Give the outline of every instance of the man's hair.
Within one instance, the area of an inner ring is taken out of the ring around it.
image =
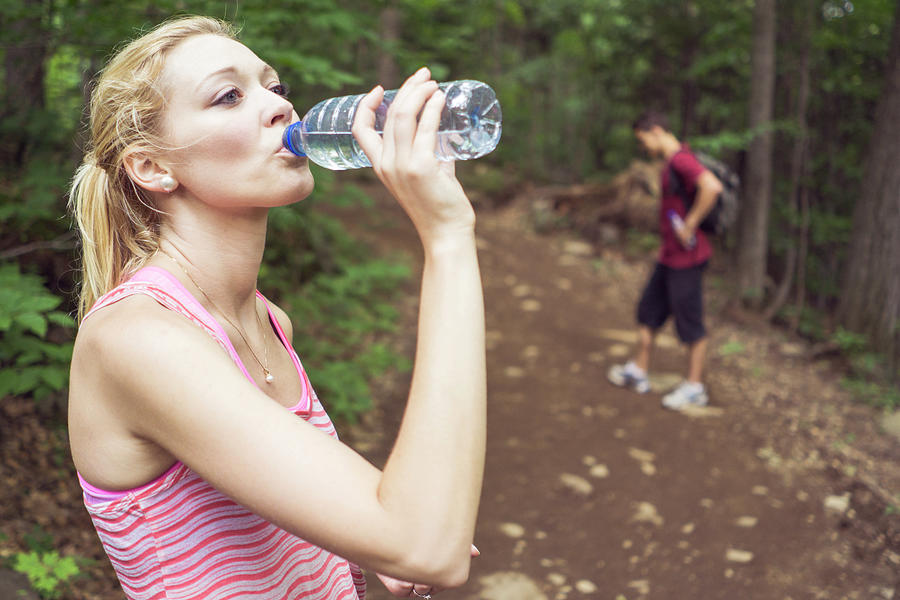
[[[650,131],[654,126],[658,126],[666,131],[670,131],[668,119],[663,113],[651,110],[643,113],[635,120],[632,127],[634,131]]]

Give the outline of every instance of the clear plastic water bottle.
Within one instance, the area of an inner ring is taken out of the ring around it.
[[[678,215],[676,211],[671,209],[666,213],[675,231],[678,232],[682,231],[686,226],[682,218]],[[688,249],[693,249],[696,244],[696,237],[692,235],[686,247]]]
[[[500,105],[492,88],[484,83],[472,80],[461,80],[438,84],[446,99],[439,126],[435,154],[438,159],[447,161],[479,158],[494,150],[500,140],[502,115]],[[294,154],[307,157],[316,164],[332,170],[340,170],[372,166],[367,157],[350,132],[358,105],[365,94],[324,99],[311,108],[300,121],[289,126],[283,134],[283,145]],[[382,133],[388,107],[395,97],[397,90],[384,91],[384,99],[376,111],[375,130]]]

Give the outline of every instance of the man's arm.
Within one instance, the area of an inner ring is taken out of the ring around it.
[[[704,170],[698,177],[696,185],[697,189],[694,203],[685,219],[687,239],[693,236],[702,221],[714,206],[718,196],[723,190],[723,185],[715,175],[708,170]]]

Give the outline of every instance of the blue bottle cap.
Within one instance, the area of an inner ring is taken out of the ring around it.
[[[298,156],[304,157],[308,155],[303,151],[300,133],[300,128],[303,124],[302,120],[290,125],[284,130],[282,141],[284,146],[291,152]]]

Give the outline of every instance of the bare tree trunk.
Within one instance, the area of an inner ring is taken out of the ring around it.
[[[853,214],[853,226],[838,317],[841,323],[850,330],[868,335],[875,348],[890,358],[892,374],[900,359],[900,171],[896,163],[900,150],[900,0],[898,0],[883,90],[876,110],[872,137],[868,148],[860,197]]]
[[[775,72],[775,0],[756,0],[754,11],[754,26],[752,58],[752,80],[749,107],[749,128],[760,130],[751,142],[748,151],[745,196],[740,216],[739,241],[737,260],[739,293],[751,308],[760,308],[765,290],[769,216],[771,200],[773,136],[769,126],[772,119]]]
[[[805,189],[801,191],[801,180],[806,170],[808,150],[808,132],[807,113],[810,91],[810,54],[813,26],[817,13],[817,0],[807,0],[803,3],[798,30],[800,48],[796,70],[797,94],[793,110],[797,131],[792,150],[789,199],[796,207],[797,212],[806,215],[807,194]],[[794,283],[795,266],[798,274],[805,273],[804,264],[797,262],[798,256],[797,246],[801,248],[799,257],[805,264],[806,256],[806,228],[802,224],[799,231],[792,232],[796,242],[790,244],[785,261],[784,275],[772,301],[764,313],[764,320],[771,320],[780,310],[787,301]],[[805,278],[797,276],[797,287],[805,287]]]
[[[378,81],[387,89],[393,89],[399,87],[400,81],[399,70],[393,53],[395,45],[400,36],[401,28],[401,14],[394,2],[389,2],[381,11],[379,15],[379,36],[383,46],[379,54],[377,64],[377,71]]]
[[[8,124],[13,124],[0,141],[0,161],[10,165],[21,166],[26,160],[29,143],[28,124],[34,113],[44,107],[44,63],[48,50],[49,37],[42,24],[44,0],[23,0],[22,17],[3,25],[6,30],[4,36],[7,45],[4,61],[5,81],[4,104],[0,109],[0,118]]]

